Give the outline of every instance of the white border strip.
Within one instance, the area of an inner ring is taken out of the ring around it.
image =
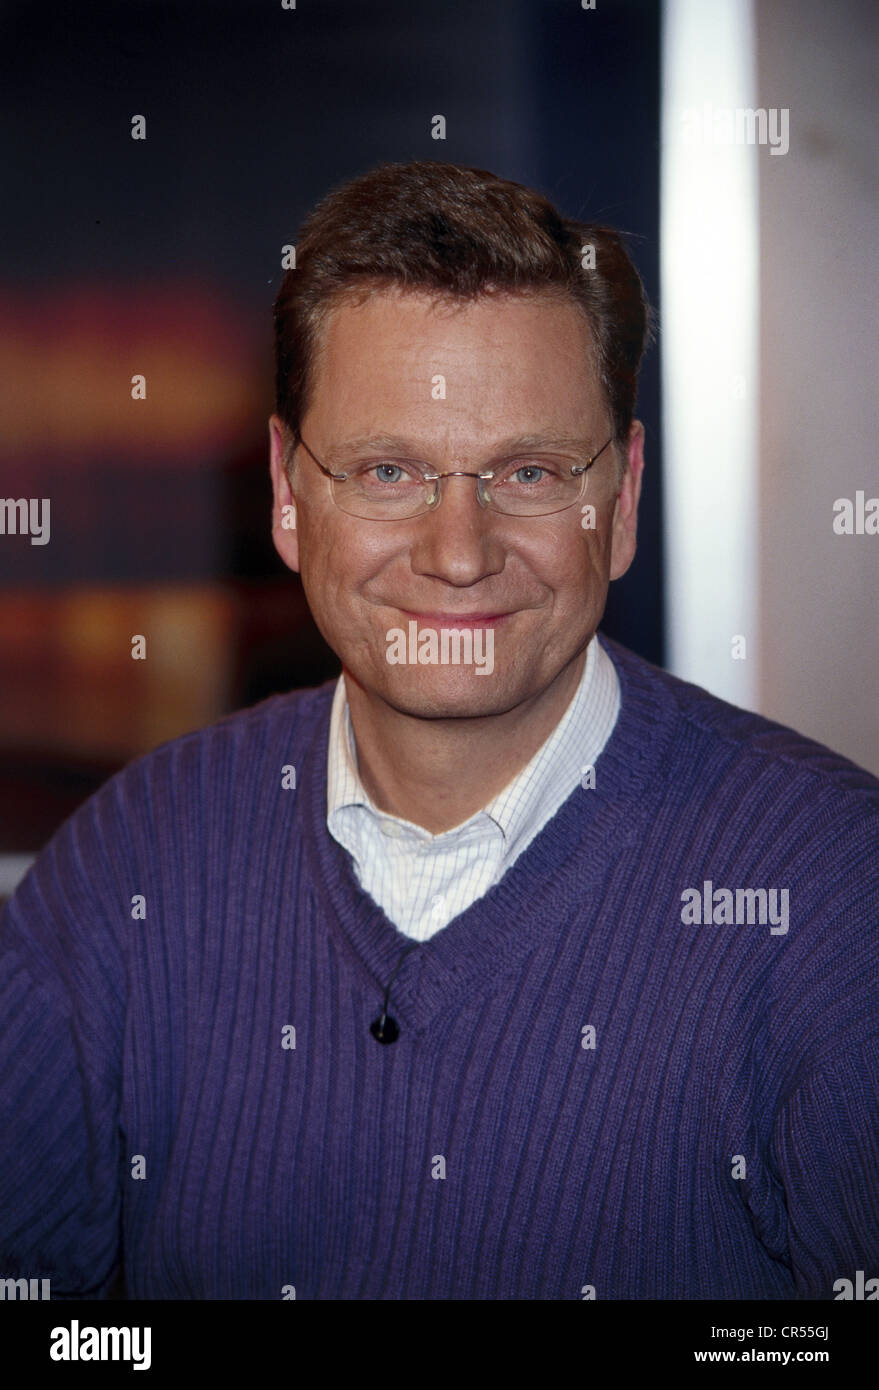
[[[719,144],[713,112],[754,108],[753,0],[665,0],[663,19],[661,213],[661,322],[664,429],[664,534],[666,561],[666,664],[671,671],[736,704],[754,708],[758,692],[758,336],[758,160],[770,152],[754,144]],[[746,659],[735,659],[733,641],[744,636]]]

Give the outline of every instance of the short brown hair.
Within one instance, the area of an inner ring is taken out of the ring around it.
[[[330,192],[304,222],[296,247],[296,268],[287,270],[274,304],[276,411],[296,439],[309,403],[318,333],[331,307],[381,288],[396,288],[464,300],[495,292],[550,292],[570,299],[583,309],[591,330],[598,367],[618,443],[626,439],[633,419],[640,363],[650,332],[650,311],[643,285],[617,231],[602,225],[566,219],[541,194],[484,170],[431,161],[382,165]],[[594,247],[594,270],[583,249]]]

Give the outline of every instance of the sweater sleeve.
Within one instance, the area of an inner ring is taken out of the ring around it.
[[[0,917],[0,1277],[50,1279],[50,1298],[105,1298],[120,1262],[122,1154],[119,1128],[125,969],[119,940],[120,898],[114,907],[113,864],[100,831],[99,792],[62,826],[36,861]]]
[[[833,1285],[842,1278],[855,1283],[858,1269],[866,1280],[879,1276],[879,1037],[859,1045],[840,1047],[837,1057],[803,1082],[783,1106],[775,1126],[775,1151],[785,1191],[788,1217],[788,1239],[797,1298],[831,1300],[838,1296]]]

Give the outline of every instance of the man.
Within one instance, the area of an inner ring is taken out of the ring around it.
[[[270,423],[275,542],[344,668],[339,682],[271,699],[166,745],[122,771],[61,828],[11,902],[2,927],[4,1016],[0,1252],[5,1272],[51,1277],[54,1296],[103,1296],[121,1262],[129,1297],[365,1299],[834,1299],[837,1281],[879,1275],[879,1010],[876,999],[879,781],[826,749],[674,678],[596,634],[610,584],[634,558],[645,432],[632,416],[647,314],[639,279],[614,232],[563,220],[539,195],[480,171],[419,162],[381,168],[331,194],[309,219],[276,302],[277,410]]]

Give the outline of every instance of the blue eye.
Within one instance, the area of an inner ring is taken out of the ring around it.
[[[534,476],[534,475],[546,473],[548,471],[541,466],[533,464],[519,466],[511,475],[512,480],[525,484],[534,484],[541,479]],[[532,475],[525,477],[520,477],[517,475]]]
[[[503,469],[497,479],[498,483],[519,488],[526,491],[533,491],[539,488],[543,491],[563,480],[557,467],[546,462],[538,463],[532,460],[527,462],[515,462]]]
[[[424,479],[419,474],[417,466],[390,460],[379,460],[375,462],[363,464],[348,471],[353,485],[374,492],[390,493],[391,489],[411,491],[413,487],[423,483]]]
[[[392,483],[398,482],[400,477],[387,477],[387,471],[402,475],[402,470],[399,465],[391,463],[380,463],[370,470],[378,475],[378,481]],[[384,474],[381,470],[385,470]]]

